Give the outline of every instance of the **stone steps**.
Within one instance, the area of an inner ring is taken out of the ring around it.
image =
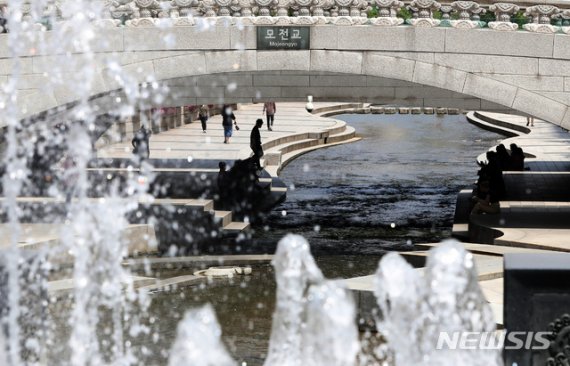
[[[484,244],[470,243],[463,243],[464,247],[471,252],[475,254],[481,254],[494,256],[501,257],[505,254],[516,253],[556,253],[556,250],[550,250],[527,248],[517,247],[513,246],[495,245]],[[438,243],[428,243],[424,244],[416,244],[415,247],[419,249],[426,250],[436,247],[440,244]]]
[[[343,123],[341,126],[337,126],[320,134],[309,134],[310,138],[276,146],[266,151],[263,162],[267,171],[274,176],[293,159],[302,154],[326,146],[333,146],[337,144],[352,141],[355,137],[355,129]]]
[[[495,118],[482,112],[474,111],[472,116],[477,119],[493,125],[494,126],[502,127],[506,129],[520,132],[518,135],[531,133],[531,129],[525,126],[518,124],[514,123],[510,123],[506,121],[502,121]]]
[[[467,120],[471,123],[483,129],[494,132],[504,135],[508,137],[512,137],[521,136],[522,132],[513,128],[509,125],[510,127],[496,125],[495,123],[491,123],[483,120],[477,117],[474,112],[470,112],[466,114]]]

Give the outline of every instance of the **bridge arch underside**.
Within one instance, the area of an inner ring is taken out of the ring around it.
[[[150,75],[171,89],[166,97],[152,106],[173,106],[201,104],[258,102],[271,98],[277,101],[305,101],[307,95],[313,95],[316,101],[345,101],[406,106],[459,108],[468,110],[513,111],[534,116],[570,130],[570,75],[570,60],[548,60],[532,57],[450,53],[313,50],[307,51],[282,51],[230,50],[224,51],[174,51],[150,52],[138,51],[125,54],[123,65],[128,76],[142,84]],[[117,97],[122,95],[121,86],[109,77],[106,68],[100,68],[98,72],[92,103],[101,105],[100,111],[111,111]],[[73,102],[73,91],[58,90],[50,98],[49,93],[28,93],[24,102],[28,116]]]
[[[449,90],[391,78],[330,72],[289,71],[268,71],[223,73],[208,75],[181,77],[162,81],[164,85],[168,86],[169,94],[163,105],[181,105],[235,103],[256,103],[271,99],[278,102],[306,102],[309,95],[313,97],[315,102],[356,102],[411,107],[444,107],[468,110],[480,110],[514,112],[512,108],[483,99]]]

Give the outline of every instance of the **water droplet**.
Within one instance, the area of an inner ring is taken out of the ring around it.
[[[193,160],[193,157],[192,156],[188,156],[187,159],[187,160],[190,164]]]
[[[314,227],[314,231],[318,233],[319,233],[321,229],[320,225],[315,225]]]
[[[310,170],[310,166],[308,164],[304,164],[303,167],[303,171],[305,172],[309,172]]]
[[[286,216],[287,215],[287,211],[286,210],[282,210],[281,214],[282,216]]]
[[[396,226],[396,224],[395,223],[391,223],[390,226],[391,228],[395,228]]]

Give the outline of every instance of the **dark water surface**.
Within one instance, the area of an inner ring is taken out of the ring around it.
[[[463,115],[452,116],[408,115],[375,115],[349,114],[334,116],[352,125],[363,139],[358,142],[313,151],[294,160],[281,173],[280,178],[290,187],[286,201],[272,212],[265,227],[258,227],[255,236],[260,247],[271,247],[285,234],[291,232],[303,235],[309,239],[312,250],[325,271],[334,276],[369,274],[376,266],[378,258],[386,251],[411,247],[415,243],[435,242],[450,236],[456,198],[458,191],[475,181],[478,168],[475,162],[476,156],[493,146],[501,136],[478,128],[468,123]]]

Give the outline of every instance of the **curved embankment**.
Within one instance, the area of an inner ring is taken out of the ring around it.
[[[458,198],[453,233],[460,238],[472,242],[564,251],[570,251],[570,192],[568,188],[570,184],[570,136],[566,130],[536,119],[533,127],[527,125],[527,117],[512,115],[478,112],[469,112],[466,117],[470,122],[480,127],[508,136],[502,143],[508,148],[511,143],[515,143],[523,148],[527,157],[525,161],[526,170],[521,172],[507,171],[503,173],[507,192],[505,199],[500,202],[501,212],[496,215],[468,215],[470,190],[461,191]],[[479,161],[485,161],[485,152],[478,157]]]

